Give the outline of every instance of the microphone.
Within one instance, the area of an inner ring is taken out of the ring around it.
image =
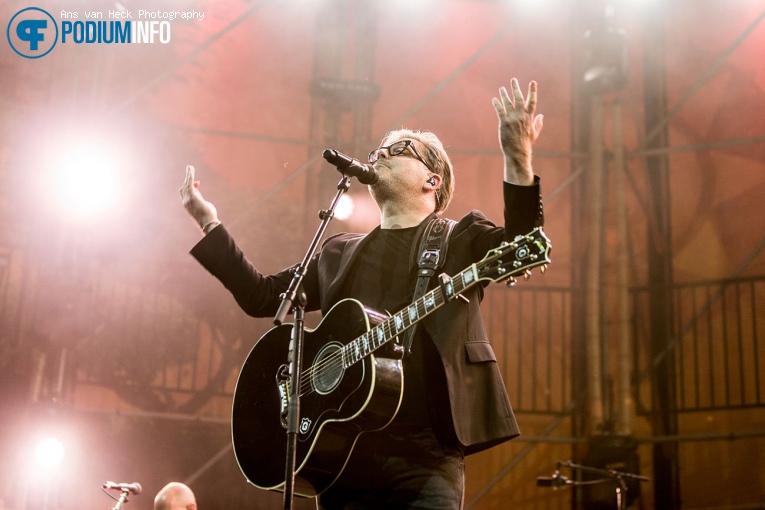
[[[570,482],[567,477],[561,475],[557,472],[555,472],[552,477],[537,477],[536,482],[537,486],[542,487],[551,487],[556,490],[561,487],[570,484]]]
[[[339,171],[345,175],[356,177],[360,183],[369,185],[374,184],[378,181],[379,175],[373,166],[361,162],[333,149],[325,149],[322,156],[331,164],[335,166]]]
[[[142,490],[141,484],[137,482],[131,483],[118,483],[111,481],[106,481],[102,487],[103,489],[118,490],[125,492],[129,492],[135,495],[139,494]]]

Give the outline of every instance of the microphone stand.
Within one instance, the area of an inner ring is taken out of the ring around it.
[[[294,319],[289,350],[290,393],[287,411],[287,439],[284,496],[283,501],[285,510],[291,510],[294,496],[296,449],[300,415],[300,381],[302,365],[303,343],[305,330],[304,325],[304,314],[306,302],[306,296],[302,291],[298,294],[307,266],[315,254],[329,223],[334,216],[334,212],[341,197],[350,188],[350,177],[344,174],[337,186],[337,192],[328,210],[320,211],[319,216],[322,220],[301,263],[293,272],[293,277],[286,292],[281,295],[282,300],[279,308],[274,318],[274,324],[278,326],[282,324],[290,308],[292,308]]]
[[[567,467],[573,470],[575,469],[584,472],[588,472],[606,477],[599,480],[579,482],[571,482],[571,485],[584,485],[605,482],[609,480],[617,480],[616,488],[617,510],[624,510],[626,507],[626,499],[627,485],[625,479],[634,480],[643,482],[651,480],[647,477],[631,473],[618,471],[610,469],[604,469],[575,464],[570,461],[561,461],[557,462],[557,467]]]
[[[127,502],[128,500],[129,490],[125,489],[122,489],[121,492],[120,496],[115,505],[111,510],[120,510],[123,504]]]

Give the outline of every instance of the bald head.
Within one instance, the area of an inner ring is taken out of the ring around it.
[[[183,483],[175,482],[171,482],[159,491],[154,500],[154,510],[197,510],[195,497],[191,489]]]

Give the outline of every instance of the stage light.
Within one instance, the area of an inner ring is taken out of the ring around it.
[[[582,78],[586,90],[594,94],[604,94],[618,91],[626,85],[628,76],[627,51],[626,33],[613,27],[615,15],[613,7],[609,6],[605,11],[602,19],[598,20],[597,27],[586,32],[584,36],[584,70]]]
[[[36,157],[32,161],[33,175],[29,183],[35,190],[41,209],[50,217],[65,223],[99,223],[112,220],[115,214],[121,211],[131,185],[124,176],[125,162],[129,159],[124,148],[124,143],[94,132],[82,131],[63,137],[47,137],[49,141],[43,144],[34,141]]]
[[[343,220],[343,229],[352,232],[367,232],[379,225],[380,221],[380,211],[373,199],[368,193],[359,193],[351,195],[344,195],[352,199],[353,205],[352,211]]]
[[[76,218],[82,218],[94,215],[104,211],[114,204],[118,189],[118,164],[115,155],[102,146],[94,146],[78,145],[66,149],[52,169],[54,175],[52,191],[60,208],[66,213]]]
[[[343,194],[340,198],[336,207],[335,212],[335,217],[340,220],[345,220],[349,218],[353,214],[355,206],[353,198],[347,194]]]
[[[65,450],[62,442],[57,439],[52,437],[48,437],[38,442],[35,448],[35,457],[38,467],[45,469],[53,469],[60,465],[63,460]]]

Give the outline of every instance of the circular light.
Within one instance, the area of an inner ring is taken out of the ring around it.
[[[57,168],[54,181],[59,203],[70,214],[76,217],[86,217],[105,210],[114,202],[117,192],[117,178],[113,156],[97,148],[81,147],[71,150],[64,155]]]
[[[61,464],[64,456],[64,445],[57,439],[50,437],[42,440],[38,443],[35,449],[35,458],[39,466],[46,469],[54,468]]]
[[[340,198],[336,207],[335,212],[335,217],[340,220],[345,220],[349,218],[353,213],[355,207],[354,202],[352,197],[344,193]]]

